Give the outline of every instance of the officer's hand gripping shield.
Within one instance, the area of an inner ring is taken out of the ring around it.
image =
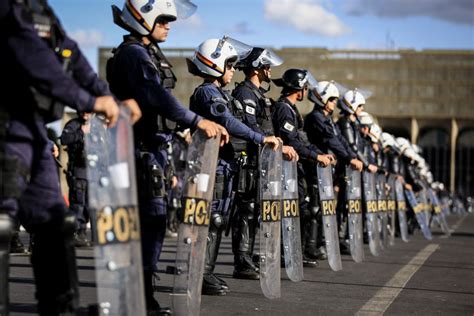
[[[346,166],[345,172],[346,178],[346,200],[348,211],[349,231],[350,247],[351,255],[354,261],[358,263],[364,261],[363,236],[363,229],[361,199],[362,192],[361,187],[361,173],[350,166]]]
[[[431,240],[432,239],[432,235],[426,221],[426,217],[425,213],[423,209],[423,205],[419,203],[418,202],[416,198],[415,193],[411,190],[405,190],[406,200],[407,198],[408,203],[413,210],[415,214],[415,217],[420,228],[424,236],[427,240]]]
[[[260,172],[259,186],[260,196],[261,221],[260,226],[260,250],[261,254],[260,261],[260,284],[264,295],[271,299],[281,297],[280,281],[281,265],[280,243],[281,223],[282,178],[282,158],[281,145],[277,151],[273,151],[272,147],[267,144],[262,149],[259,162]]]
[[[107,128],[106,122],[101,116],[93,115],[90,121],[90,133],[85,135],[85,147],[89,190],[88,194],[94,240],[95,270],[97,288],[98,314],[103,315],[145,315],[145,308],[139,221],[139,214],[137,206],[137,195],[132,124],[128,112],[122,107],[120,116],[114,128]]]
[[[333,271],[338,271],[342,269],[342,265],[339,244],[338,230],[336,212],[336,204],[337,200],[335,198],[332,175],[332,166],[323,167],[317,164],[318,189],[321,209],[322,211],[323,225],[323,229],[325,237],[329,265]]]
[[[378,211],[377,198],[376,191],[375,174],[371,173],[367,171],[363,171],[363,195],[366,213],[366,228],[368,236],[369,242],[369,248],[372,255],[377,256],[380,254],[381,248],[379,228],[378,221]]]
[[[282,218],[281,223],[284,254],[286,272],[290,280],[297,282],[303,280],[302,248],[301,243],[300,218],[298,198],[297,161],[291,161],[283,160],[283,185]]]
[[[401,237],[404,242],[408,242],[409,241],[408,234],[408,227],[406,211],[407,211],[407,207],[405,198],[403,185],[400,179],[395,180],[395,190],[397,205],[397,212],[399,224],[400,233]]]
[[[383,250],[387,248],[389,244],[388,221],[387,208],[386,185],[386,179],[385,174],[376,174],[376,184],[377,200],[378,212],[377,216],[380,235],[381,241],[381,249]]]
[[[396,208],[396,197],[395,186],[396,178],[394,174],[390,174],[387,180],[387,182],[389,189],[387,196],[387,211],[388,219],[389,245],[392,246],[395,244],[395,226],[396,220],[395,216]]]
[[[213,196],[217,161],[219,149],[220,135],[214,138],[208,138],[203,132],[198,130],[194,134],[187,151],[186,167],[184,173],[184,183],[182,208],[179,217],[180,223],[178,231],[176,259],[176,267],[174,279],[172,302],[174,313],[178,315],[199,315],[201,299],[206,244],[209,230],[211,206]]]
[[[434,219],[435,223],[436,221],[445,235],[449,236],[451,235],[449,227],[446,220],[445,215],[442,210],[442,206],[436,192],[433,189],[429,188],[428,190],[428,194],[432,205],[434,210],[433,220]]]

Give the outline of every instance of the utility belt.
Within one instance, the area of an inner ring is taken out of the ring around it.
[[[155,158],[153,154],[149,152],[140,151],[137,163],[137,171],[139,190],[140,197],[144,199],[163,198],[167,195],[166,194],[165,177],[163,169],[160,165],[157,164]]]

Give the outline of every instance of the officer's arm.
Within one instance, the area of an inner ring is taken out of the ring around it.
[[[363,164],[365,169],[366,168],[367,168],[369,164],[368,160],[358,147],[355,141],[355,136],[353,133],[352,127],[351,126],[349,120],[344,120],[339,124],[341,132],[341,133],[345,139],[346,139],[347,143],[351,149],[356,155],[359,161],[360,160]]]
[[[69,49],[72,51],[71,64],[73,76],[80,85],[92,95],[97,96],[112,95],[106,82],[100,79],[90,65],[75,41],[66,36],[64,43],[64,47]]]
[[[84,140],[84,134],[81,129],[80,125],[77,121],[73,120],[70,120],[65,126],[60,137],[61,144],[67,146],[76,143],[85,141]]]
[[[314,149],[317,147],[312,148],[300,140],[298,136],[298,132],[296,126],[294,125],[295,119],[294,114],[290,111],[286,111],[286,109],[282,107],[276,107],[272,117],[273,119],[273,124],[277,135],[281,137],[283,141],[284,145],[288,145],[293,147],[301,158],[316,161],[318,154]]]
[[[212,117],[212,120],[220,124],[225,127],[231,136],[237,137],[256,144],[263,144],[264,136],[263,134],[254,131],[246,125],[241,122],[232,115],[223,101],[217,99],[211,100],[210,109],[210,113]]]
[[[129,57],[133,58],[137,58],[137,63],[132,68],[139,67],[128,71],[128,82],[131,87],[131,90],[135,92],[135,99],[142,108],[150,107],[154,108],[158,108],[159,113],[166,118],[179,124],[188,127],[195,127],[202,118],[195,113],[186,108],[167,90],[161,85],[159,75],[156,69],[147,56],[145,56],[146,52],[136,51],[137,55]]]
[[[17,63],[27,79],[40,92],[74,108],[79,111],[85,111],[90,112],[94,109],[95,97],[90,94],[76,83],[74,79],[65,73],[55,54],[51,49],[37,34],[32,24],[28,19],[28,14],[23,12],[24,8],[21,4],[12,4],[12,9],[6,18],[8,25],[8,30],[4,30],[6,37],[7,45],[10,55],[14,58],[13,62]]]

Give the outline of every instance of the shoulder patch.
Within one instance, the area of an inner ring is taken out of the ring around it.
[[[295,126],[288,122],[285,122],[284,126],[282,127],[286,130],[290,132],[293,132],[295,128]]]
[[[256,110],[254,110],[256,109],[252,107],[247,105],[245,108],[246,113],[250,114],[251,115],[255,115]]]

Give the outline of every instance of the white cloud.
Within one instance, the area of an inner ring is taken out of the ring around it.
[[[264,6],[265,18],[272,21],[289,25],[300,31],[307,33],[312,33],[332,37],[339,36],[351,32],[350,28],[343,23],[336,15],[329,11],[323,6],[321,1],[309,0],[266,0]]]
[[[382,1],[378,0],[351,0],[347,6],[349,14],[360,15],[372,14],[381,17],[394,17],[417,16],[426,16],[447,21],[452,23],[474,25],[474,0],[456,0],[452,1],[446,0],[386,0]]]
[[[70,36],[77,42],[78,42],[80,48],[84,49],[97,47],[103,44],[103,41],[104,37],[102,33],[100,31],[92,29],[81,29],[71,33]]]

